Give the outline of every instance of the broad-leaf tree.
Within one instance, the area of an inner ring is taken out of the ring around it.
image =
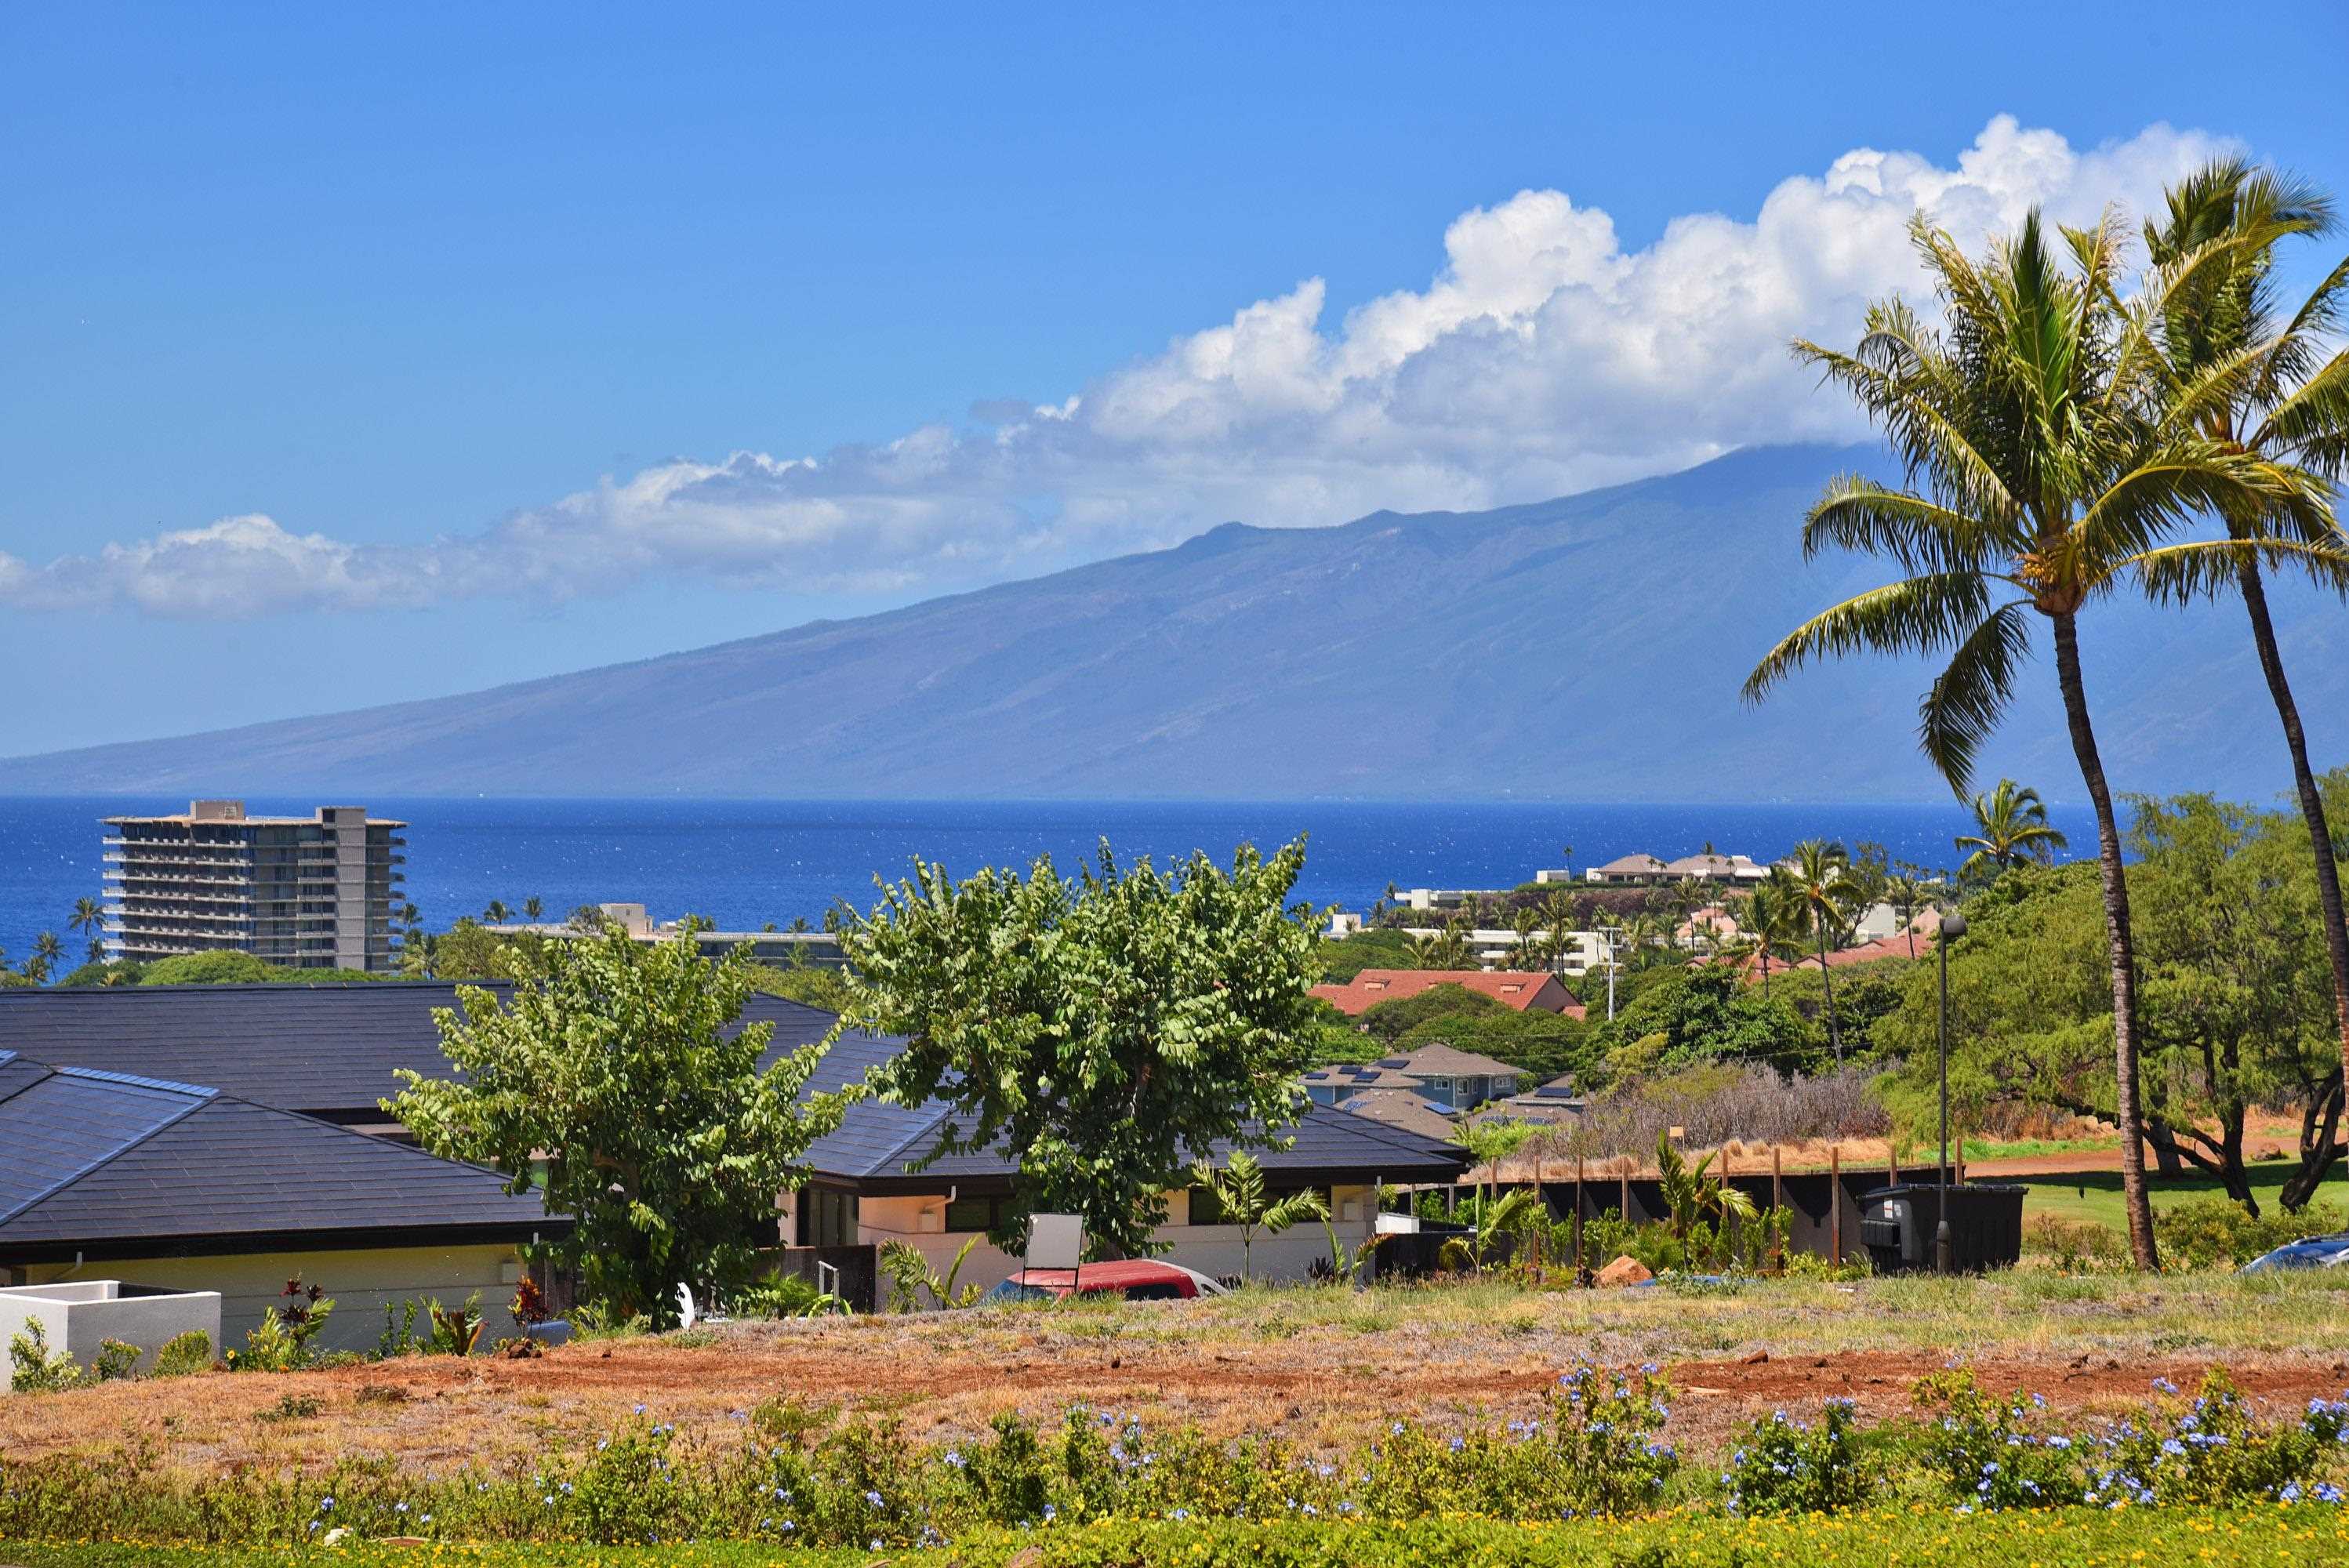
[[[897,1104],[941,1100],[953,1111],[940,1142],[922,1153],[916,1168],[947,1154],[1002,1147],[1019,1163],[1013,1195],[990,1239],[1023,1250],[1032,1212],[1081,1213],[1093,1256],[1146,1255],[1166,1214],[1165,1192],[1186,1184],[1190,1165],[1214,1144],[1273,1146],[1305,1109],[1294,1079],[1308,1065],[1317,1034],[1313,911],[1287,902],[1304,858],[1301,841],[1267,858],[1243,846],[1227,870],[1200,852],[1170,873],[1146,861],[1121,868],[1107,847],[1072,881],[1040,858],[1026,874],[988,868],[957,882],[939,865],[916,860],[911,878],[887,885],[873,912],[836,921],[852,988],[841,1025],[905,1037],[906,1048],[874,1074],[874,1088]]]
[[[2048,824],[2044,805],[2035,789],[2019,786],[2013,779],[2002,778],[1991,791],[1975,793],[1969,803],[1978,824],[1976,833],[1954,837],[1954,848],[1973,851],[1959,867],[1960,876],[1987,882],[2027,860],[2049,864],[2054,851],[2069,847],[2066,836]]]
[[[2083,609],[2119,587],[2230,566],[2248,549],[2271,562],[2311,554],[2304,542],[2254,531],[2247,540],[2165,543],[2199,514],[2265,518],[2284,501],[2288,480],[2269,465],[2143,411],[2159,358],[2152,327],[2164,299],[2192,285],[2196,264],[2154,274],[2138,310],[2119,309],[2121,227],[2113,218],[2051,242],[2035,211],[1979,264],[1945,232],[1916,220],[1912,236],[1943,306],[1939,327],[1897,298],[1870,305],[1862,341],[1849,353],[1799,341],[1795,349],[1854,397],[1884,432],[1906,472],[1899,488],[1854,474],[1833,480],[1805,522],[1806,554],[1837,547],[1889,557],[1908,575],[1829,609],[1794,630],[1764,657],[1745,685],[1756,701],[1807,661],[1863,652],[1947,659],[1920,707],[1921,748],[1962,797],[1977,754],[2013,696],[2038,621],[2051,631],[2068,732],[2096,819],[2114,1003],[2114,1053],[2131,1251],[2141,1267],[2158,1266],[2145,1178],[2136,968],[2118,828],[2087,704],[2076,624]]]
[[[575,1217],[575,1230],[551,1250],[578,1269],[585,1295],[615,1315],[673,1319],[678,1284],[730,1292],[747,1279],[756,1243],[772,1244],[776,1196],[804,1180],[801,1161],[812,1141],[838,1127],[848,1100],[844,1095],[802,1095],[826,1047],[804,1046],[762,1068],[773,1026],[737,1026],[750,988],[744,955],[703,959],[688,933],[657,944],[641,944],[612,924],[544,946],[541,972],[515,985],[507,1001],[471,985],[459,990],[460,1007],[434,1013],[452,1076],[435,1079],[402,1068],[403,1090],[382,1104],[431,1152],[505,1171],[511,1191],[527,1191],[543,1156],[546,1212]]]
[[[2330,233],[2336,221],[2332,201],[2313,186],[2232,158],[2208,165],[2168,191],[2164,215],[2146,224],[2146,237],[2154,263],[2180,270],[2199,261],[2192,286],[2171,295],[2158,323],[2167,376],[2158,394],[2164,415],[2222,444],[2336,481],[2349,469],[2349,349],[2328,345],[2349,305],[2349,260],[2341,261],[2287,314],[2274,278],[2276,247],[2288,238]],[[2246,546],[2226,570],[2181,577],[2166,585],[2179,598],[2233,590],[2244,605],[2257,655],[2284,734],[2323,909],[2338,1052],[2349,1070],[2349,932],[2329,824],[2272,624],[2256,538],[2271,529],[2335,551],[2344,542],[2329,509],[2285,505],[2262,517],[2240,508],[2223,515],[2230,539]],[[2336,592],[2344,586],[2343,574],[2316,571]]]

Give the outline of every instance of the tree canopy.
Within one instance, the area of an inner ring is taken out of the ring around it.
[[[732,1288],[746,1279],[755,1244],[771,1243],[776,1195],[804,1179],[799,1161],[812,1140],[839,1126],[848,1095],[801,1096],[827,1045],[803,1046],[761,1068],[772,1026],[736,1026],[751,985],[742,954],[708,961],[688,935],[645,944],[615,926],[544,945],[540,972],[517,984],[505,1005],[481,987],[460,988],[460,1009],[436,1010],[443,1050],[457,1076],[433,1079],[402,1069],[400,1094],[383,1103],[432,1153],[492,1166],[510,1174],[510,1191],[527,1191],[543,1158],[546,1211],[575,1216],[576,1229],[551,1250],[578,1268],[586,1296],[619,1315],[670,1319],[678,1283]]]
[[[1026,873],[987,868],[958,882],[940,865],[916,860],[912,877],[888,885],[871,913],[841,918],[836,934],[850,961],[851,995],[840,1025],[905,1037],[908,1047],[874,1074],[874,1088],[899,1104],[943,1099],[955,1112],[945,1139],[925,1157],[1004,1145],[1019,1161],[1015,1191],[990,1239],[1008,1248],[1023,1249],[1030,1212],[1081,1213],[1094,1255],[1147,1254],[1172,1191],[1216,1141],[1271,1146],[1304,1109],[1293,1079],[1309,1062],[1319,1032],[1313,911],[1287,903],[1305,855],[1301,840],[1267,858],[1243,845],[1226,871],[1201,851],[1170,873],[1145,860],[1122,868],[1107,846],[1071,881],[1041,858]]]

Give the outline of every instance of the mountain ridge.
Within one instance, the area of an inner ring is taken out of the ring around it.
[[[1484,512],[1375,512],[1332,527],[1289,529],[1228,521],[1177,544],[902,606],[477,692],[0,760],[1,793],[318,793],[917,798],[1927,799],[1947,795],[1913,746],[1915,702],[1932,673],[1918,662],[1864,660],[1803,673],[1758,708],[1743,705],[1737,686],[1761,652],[1802,617],[1889,576],[1884,563],[1839,557],[1802,563],[1796,527],[1831,472],[1884,466],[1876,448],[1773,447],[1736,452],[1676,474]],[[2185,614],[2118,603],[2083,617],[2084,657],[2108,770],[2125,791],[2207,788],[2261,800],[2289,786],[2279,735],[2237,607],[2224,603]],[[2349,756],[2349,615],[2302,588],[2275,584],[2279,626],[2320,765]],[[2079,790],[2048,666],[2034,662],[2009,724],[1983,758],[1984,778],[2009,771],[2062,799]]]

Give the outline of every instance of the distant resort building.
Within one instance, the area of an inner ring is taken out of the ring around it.
[[[698,930],[692,939],[705,956],[718,958],[747,944],[754,961],[785,966],[843,967],[846,960],[835,939],[826,932]],[[634,903],[604,903],[595,908],[640,943],[654,944],[672,940],[686,929],[684,920],[654,923],[645,904]],[[505,923],[492,927],[500,933],[533,934],[552,938],[568,938],[579,934],[569,922]]]
[[[1612,886],[1648,886],[1692,882],[1746,887],[1768,879],[1768,868],[1742,854],[1699,853],[1667,861],[1651,854],[1635,852],[1587,870],[1586,882]]]
[[[361,807],[320,807],[310,818],[250,816],[240,799],[198,799],[181,815],[107,818],[103,851],[105,952],[109,959],[147,962],[215,951],[243,952],[282,967],[388,972],[393,969],[391,908],[402,874],[405,822],[370,818]]]

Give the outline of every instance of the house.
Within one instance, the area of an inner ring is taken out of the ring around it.
[[[1467,946],[1470,960],[1485,969],[1509,969],[1516,962],[1522,938],[1515,929],[1503,927],[1475,927],[1461,933]],[[1564,931],[1564,944],[1557,961],[1560,973],[1576,977],[1604,963],[1607,937],[1596,931]],[[1408,926],[1401,928],[1408,937],[1433,938],[1446,933],[1433,926]],[[1546,941],[1552,934],[1547,928],[1536,927],[1532,934]]]
[[[1501,1119],[1542,1122],[1556,1127],[1568,1127],[1578,1123],[1586,1109],[1586,1099],[1570,1078],[1562,1077],[1508,1098],[1491,1106],[1476,1119]]]
[[[782,1235],[795,1246],[825,1249],[905,1243],[943,1274],[966,1243],[978,1238],[961,1267],[957,1284],[993,1284],[1018,1268],[1020,1261],[983,1240],[1012,1194],[1019,1161],[1004,1148],[933,1156],[956,1125],[951,1109],[936,1100],[912,1109],[867,1099],[850,1107],[842,1127],[810,1148],[807,1186],[779,1198]],[[1350,1246],[1368,1239],[1377,1224],[1377,1185],[1449,1186],[1467,1166],[1466,1152],[1446,1141],[1331,1106],[1315,1104],[1280,1135],[1283,1146],[1252,1148],[1274,1195],[1308,1188],[1323,1194],[1337,1234]],[[1167,1192],[1168,1219],[1157,1234],[1168,1260],[1221,1278],[1241,1272],[1241,1233],[1214,1212],[1206,1193],[1186,1188]],[[1297,1280],[1330,1255],[1328,1233],[1316,1224],[1254,1241],[1253,1269],[1257,1277]],[[884,1037],[851,1036],[835,1044],[804,1092],[825,1092],[855,1082],[902,1047],[902,1042]],[[1221,1140],[1191,1154],[1221,1165],[1231,1148]]]
[[[219,1328],[229,1348],[262,1320],[294,1276],[323,1286],[338,1305],[318,1345],[357,1350],[377,1342],[385,1305],[433,1296],[453,1307],[478,1292],[493,1337],[516,1332],[505,1309],[523,1269],[523,1245],[564,1233],[570,1222],[547,1215],[535,1193],[512,1194],[502,1173],[439,1159],[412,1147],[197,1085],[34,1060],[15,1050],[0,1053],[0,1284],[38,1287],[85,1280],[125,1281],[145,1291],[218,1292]]]
[[[1361,1066],[1342,1064],[1316,1068],[1302,1079],[1314,1104],[1350,1105],[1358,1095],[1377,1092],[1406,1091],[1450,1110],[1461,1112],[1516,1093],[1523,1075],[1520,1069],[1494,1058],[1438,1043]]]
[[[448,982],[386,981],[370,983],[212,985],[70,988],[0,988],[0,1047],[54,1067],[81,1067],[202,1085],[250,1101],[398,1139],[407,1134],[378,1104],[400,1089],[396,1068],[440,1078],[450,1072],[434,1018],[436,1010],[459,1007],[459,985]],[[742,1022],[772,1024],[778,1052],[822,1037],[834,1016],[777,997],[756,994],[745,1005]],[[511,986],[489,982],[480,987],[502,997]]]
[[[1364,1064],[1337,1064],[1314,1068],[1301,1075],[1299,1081],[1313,1104],[1344,1105],[1359,1095],[1394,1090],[1421,1097],[1420,1080],[1392,1068]]]
[[[1665,873],[1665,862],[1651,854],[1636,853],[1623,856],[1587,870],[1585,874],[1587,882],[1613,885],[1645,885],[1662,880]]]
[[[1454,985],[1488,997],[1517,1012],[1538,1010],[1579,1018],[1585,1015],[1582,1006],[1555,973],[1526,971],[1365,969],[1342,985],[1323,985],[1311,987],[1311,994],[1327,1001],[1350,1016],[1358,1016],[1379,1003],[1413,997],[1441,985]]]
[[[286,1119],[397,1157],[409,1175],[436,1168],[502,1184],[495,1173],[450,1164],[400,1145],[404,1133],[376,1104],[397,1089],[393,1068],[448,1074],[432,1012],[456,1005],[456,985],[430,981],[369,984],[0,990],[0,1044],[57,1067],[145,1075],[258,1109],[300,1113]],[[943,1104],[908,1108],[864,1099],[810,1152],[807,1187],[777,1197],[778,1239],[788,1246],[866,1248],[905,1239],[944,1272],[963,1243],[988,1227],[1011,1190],[1018,1162],[1006,1150],[955,1155],[914,1171],[952,1120]],[[1465,1153],[1446,1143],[1318,1105],[1284,1134],[1288,1147],[1257,1150],[1276,1192],[1310,1187],[1328,1196],[1341,1233],[1375,1224],[1375,1183],[1447,1186],[1465,1166]],[[1178,1191],[1169,1194],[1170,1221],[1163,1233],[1172,1260],[1218,1275],[1239,1272],[1240,1234]],[[773,996],[753,995],[741,1021],[774,1026],[768,1060],[825,1036],[835,1016]],[[803,1093],[844,1088],[903,1046],[886,1037],[848,1036],[833,1048]],[[1329,1252],[1327,1236],[1314,1225],[1254,1245],[1257,1274],[1298,1278]],[[993,1284],[1017,1264],[982,1242],[963,1266],[960,1281]],[[358,1285],[315,1273],[347,1305]],[[512,1199],[543,1230],[539,1199]],[[109,1264],[109,1273],[147,1283],[144,1274]],[[450,1294],[455,1280],[406,1294]],[[503,1305],[504,1291],[483,1290],[483,1304]],[[1198,1151],[1220,1161],[1230,1150],[1220,1144]]]
[[[1709,905],[1694,911],[1675,928],[1672,941],[1677,947],[1693,951],[1713,951],[1737,942],[1744,932],[1737,919],[1721,905]]]
[[[1368,1088],[1350,1095],[1340,1103],[1347,1111],[1430,1139],[1448,1142],[1456,1140],[1459,1127],[1450,1113],[1423,1096],[1416,1088]]]

